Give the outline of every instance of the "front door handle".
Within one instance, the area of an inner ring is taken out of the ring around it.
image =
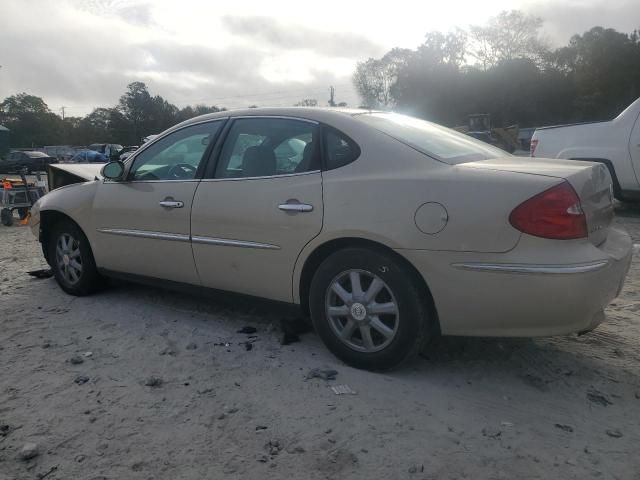
[[[182,208],[184,207],[184,203],[182,201],[168,200],[164,200],[159,202],[159,205],[166,208]]]
[[[278,208],[283,211],[290,212],[310,212],[314,210],[312,205],[295,202],[280,204]]]

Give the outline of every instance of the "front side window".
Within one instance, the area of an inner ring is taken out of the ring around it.
[[[129,179],[136,181],[163,180],[189,180],[194,179],[205,152],[210,143],[214,141],[222,125],[223,121],[216,121],[189,126],[176,131],[159,140],[138,154],[135,158],[129,174]]]
[[[241,178],[270,176],[305,172],[319,169],[317,131],[317,124],[292,119],[272,118],[244,118],[234,121],[225,141],[216,170],[216,178]]]
[[[439,125],[413,117],[392,113],[368,113],[355,115],[355,117],[401,142],[406,144],[419,151],[438,160],[451,164],[456,164],[509,156],[506,152],[471,137]]]

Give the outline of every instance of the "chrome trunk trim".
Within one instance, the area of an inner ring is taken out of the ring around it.
[[[593,272],[601,269],[607,266],[609,262],[605,260],[587,264],[569,265],[546,265],[524,264],[503,264],[481,263],[456,263],[451,265],[455,268],[467,270],[503,273],[543,274],[575,274]]]

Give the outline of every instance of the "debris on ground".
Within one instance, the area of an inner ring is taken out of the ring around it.
[[[501,430],[495,427],[492,426],[488,426],[483,428],[481,432],[483,436],[491,438],[497,438],[501,436],[502,432]]]
[[[415,465],[411,466],[408,470],[408,473],[413,474],[420,472],[420,473],[424,472],[424,465],[422,464],[420,465]]]
[[[255,327],[251,326],[246,326],[237,331],[237,333],[244,334],[253,334],[257,332],[257,330]]]
[[[251,351],[253,347],[253,343],[249,341],[245,342],[243,342],[246,351]]]
[[[293,318],[284,318],[280,320],[280,325],[282,333],[281,342],[280,340],[281,345],[288,345],[300,341],[299,335],[310,331],[311,329],[309,324],[306,320],[299,318],[291,319]]]
[[[83,352],[83,356],[87,358],[91,357],[93,354],[93,352],[89,351],[84,353]]]
[[[44,479],[53,473],[58,470],[58,465],[52,467],[46,472],[37,474],[36,478],[39,480],[43,480]]]
[[[587,392],[587,399],[593,403],[600,404],[598,405],[605,406],[611,405],[613,404],[605,395],[598,391],[594,389]]]
[[[79,375],[74,379],[74,383],[79,384],[77,385],[82,385],[88,382],[91,379],[87,376],[83,375]]]
[[[185,350],[196,350],[198,347],[196,343],[195,342],[191,342],[187,344],[185,348],[187,349]]]
[[[290,454],[298,454],[305,453],[306,449],[303,447],[299,445],[291,445],[285,450]]]
[[[623,436],[622,432],[616,429],[607,429],[606,432],[607,435],[613,438],[620,438]]]
[[[327,381],[331,380],[335,380],[337,375],[338,375],[338,371],[331,369],[314,368],[310,370],[305,379],[319,378]]]
[[[262,425],[257,425],[255,428],[256,431],[260,431],[265,430],[269,427]]]
[[[26,443],[20,451],[19,458],[24,461],[27,461],[32,459],[39,455],[40,451],[38,444],[34,443]]]
[[[145,381],[145,386],[154,387],[159,387],[163,384],[163,380],[161,377],[157,376],[149,376]]]
[[[340,385],[332,386],[330,387],[333,392],[337,395],[355,395],[358,393],[357,392],[351,389],[348,385],[344,384],[345,385]]]
[[[48,268],[50,269],[42,269],[30,271],[27,272],[27,274],[35,278],[40,279],[45,279],[53,277],[53,273],[52,269]]]
[[[572,427],[568,425],[556,423],[554,426],[557,428],[566,432],[572,433],[574,431]]]
[[[274,456],[278,455],[281,450],[282,450],[282,446],[278,440],[272,439],[265,445],[265,449],[269,452],[269,455]]]
[[[81,364],[84,363],[84,358],[81,356],[77,354],[76,354],[69,359],[69,363],[75,365]]]

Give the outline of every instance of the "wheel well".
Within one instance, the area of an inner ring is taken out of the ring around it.
[[[51,264],[50,260],[48,257],[48,249],[49,233],[52,226],[61,221],[68,221],[74,224],[82,231],[81,227],[69,216],[61,212],[53,210],[40,211],[40,227],[39,238],[41,243],[44,256],[48,264]]]
[[[336,251],[348,248],[364,248],[378,251],[392,256],[405,266],[420,290],[424,299],[426,299],[430,315],[435,319],[434,324],[438,334],[440,333],[440,327],[434,300],[427,284],[424,278],[412,264],[404,257],[400,255],[390,248],[380,243],[366,239],[349,237],[329,241],[317,247],[306,260],[301,273],[299,288],[301,307],[303,312],[308,315],[309,313],[309,292],[312,279],[316,271],[323,261]]]

